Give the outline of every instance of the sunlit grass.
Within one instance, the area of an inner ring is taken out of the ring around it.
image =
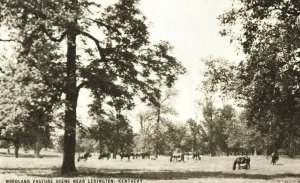
[[[291,159],[284,157],[280,157],[278,164],[274,166],[270,165],[270,159],[263,156],[251,156],[251,170],[232,170],[233,162],[236,157],[232,156],[228,157],[214,157],[202,156],[202,160],[185,160],[185,162],[170,162],[169,157],[161,156],[156,160],[144,159],[131,159],[129,162],[126,158],[121,161],[119,156],[115,159],[106,159],[98,160],[98,155],[94,155],[86,161],[75,162],[79,172],[79,176],[88,177],[134,177],[141,177],[147,180],[155,179],[156,181],[167,182],[174,182],[173,178],[178,181],[201,182],[212,182],[217,181],[234,182],[238,181],[245,182],[257,182],[274,181],[294,182],[300,180],[300,159]],[[32,151],[28,154],[21,152],[20,158],[5,155],[3,151],[0,155],[0,168],[1,178],[14,175],[23,176],[60,177],[59,173],[62,162],[62,154],[51,152],[42,152],[43,158],[31,158]]]

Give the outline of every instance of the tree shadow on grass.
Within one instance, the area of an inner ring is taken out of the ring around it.
[[[196,171],[187,171],[183,172],[173,171],[152,171],[136,169],[107,169],[85,168],[78,168],[78,172],[79,172],[77,176],[69,176],[61,175],[59,166],[51,169],[47,168],[40,168],[18,169],[0,169],[0,174],[7,173],[7,174],[12,173],[17,174],[21,176],[22,174],[27,176],[40,177],[54,178],[63,177],[75,177],[79,178],[82,177],[105,178],[128,178],[162,180],[182,179],[199,178],[233,178],[256,179],[262,179],[267,180],[279,178],[300,178],[300,174],[295,174],[289,173],[269,175],[244,173],[224,172],[220,171],[216,172]]]

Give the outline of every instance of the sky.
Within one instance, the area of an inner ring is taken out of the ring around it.
[[[233,0],[141,0],[139,5],[141,10],[148,20],[150,36],[150,41],[156,43],[162,40],[168,41],[174,48],[173,55],[186,67],[187,72],[184,76],[180,76],[174,87],[178,91],[178,95],[172,99],[172,105],[179,114],[174,118],[176,122],[184,122],[190,118],[197,120],[201,118],[201,110],[195,101],[204,98],[199,87],[204,71],[203,64],[200,59],[207,57],[222,57],[233,61],[238,62],[244,57],[241,53],[230,41],[228,37],[222,37],[218,34],[221,28],[218,16],[226,10],[230,9]],[[87,105],[91,102],[88,91],[83,88],[80,92],[78,104],[78,119],[88,126],[91,120],[88,115],[88,109]],[[137,106],[128,116],[132,123],[133,129],[137,132],[139,128],[139,124],[135,117],[140,112],[145,110],[143,105],[138,104]],[[1,51],[7,52],[7,50],[0,44]],[[102,0],[110,2],[114,0]]]
[[[140,8],[148,20],[149,24],[150,40],[154,43],[164,39],[174,46],[173,54],[186,68],[188,72],[184,76],[180,76],[174,88],[178,91],[178,95],[172,99],[172,104],[178,112],[178,116],[176,116],[176,121],[183,122],[190,118],[197,119],[201,115],[198,107],[195,101],[204,97],[199,90],[199,85],[203,75],[203,64],[200,59],[210,56],[215,57],[222,57],[229,60],[238,61],[242,59],[240,52],[235,46],[231,44],[228,37],[221,37],[218,32],[220,31],[220,21],[216,18],[226,10],[230,9],[232,0],[140,0]],[[83,120],[87,118],[87,110],[85,107],[90,101],[84,97],[79,98],[79,119]],[[128,117],[134,119],[135,115],[145,109],[138,105],[134,111]],[[136,132],[138,129],[138,122],[133,120],[132,124]],[[87,91],[83,91],[81,96],[87,95]]]

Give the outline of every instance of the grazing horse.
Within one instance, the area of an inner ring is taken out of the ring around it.
[[[154,156],[149,159],[153,160],[156,160],[156,157]]]
[[[105,158],[109,159],[111,156],[111,154],[109,153],[102,153],[104,154],[100,154],[98,158],[99,159]]]
[[[150,158],[150,153],[148,152],[138,152],[134,153],[133,159],[139,159],[137,158],[142,157],[142,159],[148,158],[149,160]]]
[[[271,160],[271,164],[275,165],[278,160],[279,160],[279,156],[277,152],[273,152],[275,153],[272,153],[271,157],[272,159]]]
[[[78,162],[82,159],[84,159],[86,162],[89,156],[90,157],[93,155],[89,152],[85,152],[81,157],[79,152],[77,161]]]
[[[174,161],[172,160],[175,159],[177,163],[177,161],[185,162],[184,161],[184,153],[174,153],[171,155],[170,162]],[[179,160],[177,159],[180,158]]]
[[[121,162],[124,157],[125,157],[129,158],[127,159],[130,160],[130,156],[133,156],[134,159],[135,154],[133,153],[129,153],[121,152],[120,154],[121,160]]]
[[[141,155],[142,159],[146,159],[144,158],[150,159],[150,153],[148,152],[142,152]]]
[[[193,152],[193,159],[195,159],[198,160],[196,159],[201,160],[200,153],[198,152]]]
[[[240,167],[241,164],[245,164],[243,168],[248,169],[250,169],[250,158],[248,157],[238,157],[234,162],[233,166],[233,170],[237,169],[236,168],[236,164],[238,164],[238,169],[241,169],[241,165]]]
[[[137,159],[142,156],[140,155],[143,153],[140,152],[136,152],[135,154],[134,152],[133,159]]]

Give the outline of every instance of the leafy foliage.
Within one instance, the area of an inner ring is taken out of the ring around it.
[[[51,92],[47,86],[43,84],[38,70],[34,69],[29,70],[28,65],[22,63],[9,66],[1,76],[1,109],[1,138],[13,142],[15,146],[20,147],[20,145],[30,146],[35,143],[37,131],[39,129],[44,132],[44,145],[49,144],[49,135],[50,130],[49,123],[51,119],[51,109],[49,112],[49,103]]]
[[[0,0],[0,7],[1,12],[0,19],[0,23],[17,33],[11,35],[11,39],[21,43],[23,49],[20,53],[20,58],[28,56],[32,50],[31,49],[37,40],[44,37],[53,43],[57,43],[56,52],[63,52],[66,57],[66,62],[59,63],[62,69],[58,72],[62,75],[63,83],[62,92],[66,94],[65,128],[66,132],[64,138],[64,158],[62,170],[63,173],[72,173],[77,172],[75,166],[74,158],[75,153],[76,123],[76,110],[78,95],[80,88],[85,87],[92,90],[94,97],[108,97],[124,99],[128,101],[132,101],[132,96],[138,94],[145,101],[155,102],[155,98],[158,94],[159,86],[154,84],[158,79],[168,86],[172,86],[179,75],[184,73],[184,68],[171,54],[171,46],[166,42],[162,42],[152,46],[149,43],[147,26],[145,22],[146,19],[137,7],[138,0],[120,0],[113,4],[106,6],[86,0],[56,0],[36,1],[28,0],[12,2],[7,0]],[[57,58],[52,58],[50,62],[57,62]],[[62,49],[66,44],[67,50]],[[45,46],[40,48],[44,50]]]
[[[239,92],[247,102],[246,107],[249,111],[249,124],[256,126],[258,130],[272,141],[271,145],[272,149],[277,149],[284,146],[286,143],[290,144],[290,155],[295,154],[295,142],[298,137],[299,122],[297,119],[299,108],[299,64],[297,51],[299,47],[299,30],[300,28],[299,23],[300,7],[298,1],[265,1],[237,1],[232,10],[220,16],[220,19],[224,27],[222,34],[232,36],[232,39],[236,40],[240,43],[247,58],[242,62],[238,68],[239,72],[237,76],[240,88]],[[240,25],[240,29],[235,29],[236,25]],[[287,137],[285,142],[283,137]]]

